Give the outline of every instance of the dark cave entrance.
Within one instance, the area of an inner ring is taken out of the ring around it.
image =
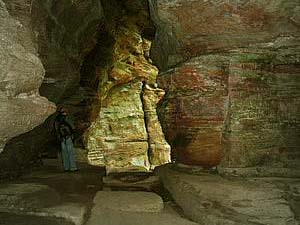
[[[86,94],[86,98],[80,102],[80,109],[75,116],[76,120],[76,126],[78,134],[78,138],[76,144],[84,148],[84,144],[83,135],[85,130],[89,127],[91,123],[96,117],[99,112],[100,102],[98,96],[98,89],[102,78],[103,80],[103,73],[108,73],[111,66],[112,58],[112,49],[115,41],[113,37],[106,29],[103,23],[99,31],[96,45],[88,54],[84,59],[82,64],[80,68],[80,88],[83,89]]]

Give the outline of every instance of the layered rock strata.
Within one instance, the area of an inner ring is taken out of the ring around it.
[[[155,112],[155,105],[162,95],[162,91],[155,87],[157,69],[152,66],[149,59],[149,42],[144,38],[154,30],[144,23],[149,11],[156,30],[150,54],[155,64],[162,72],[159,76],[159,85],[167,90],[165,99],[160,102],[160,117],[167,139],[174,150],[174,158],[180,162],[210,167],[221,163],[225,167],[249,167],[258,166],[299,168],[299,42],[300,6],[297,0],[260,1],[256,0],[203,1],[187,0],[128,1],[66,0],[33,1],[5,0],[10,16],[1,1],[1,59],[0,78],[1,144],[2,148],[9,139],[31,129],[42,122],[55,108],[37,94],[42,81],[41,93],[52,101],[71,106],[81,132],[90,125],[90,120],[96,120],[89,131],[95,139],[101,137],[111,137],[111,129],[118,131],[114,138],[97,142],[89,141],[91,162],[97,164],[106,163],[105,158],[107,153],[110,165],[129,166],[143,164],[141,168],[147,168],[168,161],[169,146],[164,140]],[[139,163],[126,162],[122,159],[117,164],[114,143],[120,145],[124,139],[126,144],[143,145],[137,155]],[[120,93],[116,90],[126,90],[134,95],[129,100],[129,108],[134,107],[136,125],[128,121],[131,115],[120,102],[128,98],[125,91]],[[27,144],[38,149],[41,145],[28,141],[28,137],[35,141],[37,136],[28,134],[14,143],[21,149],[27,149]],[[103,124],[118,120],[118,124],[133,130],[136,138]],[[101,112],[90,106],[99,85],[97,97],[100,101]],[[111,60],[104,52],[95,54],[102,45],[107,45],[107,50],[112,52]],[[96,69],[91,75],[83,69],[85,63],[92,64],[89,69]],[[46,76],[43,80],[43,68],[36,56],[38,51],[46,71]],[[93,64],[98,61],[95,56],[112,63]],[[99,33],[106,29],[109,34],[99,39]],[[92,108],[92,116],[88,116],[86,108]],[[44,143],[45,139],[41,134],[40,142]],[[139,131],[135,133],[135,126],[139,126]],[[113,40],[108,45],[104,40]],[[101,145],[100,150],[95,150],[97,145]],[[100,128],[99,133],[92,130]],[[15,122],[12,127],[9,121]],[[47,133],[35,131],[39,134]]]
[[[207,167],[216,166],[221,162],[222,166],[238,168],[243,167],[282,167],[299,168],[299,112],[299,72],[300,64],[299,43],[300,6],[298,1],[274,1],[270,2],[252,1],[185,1],[181,0],[171,1],[160,0],[152,3],[154,21],[161,27],[165,27],[165,32],[157,32],[153,45],[152,54],[153,59],[163,72],[159,75],[159,83],[166,91],[166,96],[160,107],[159,114],[166,136],[174,151],[174,158],[179,162]]]
[[[162,75],[158,80],[168,93],[160,110],[162,122],[167,132],[168,139],[173,146],[175,159],[190,164],[209,166],[219,165],[222,156],[222,165],[228,167],[270,166],[277,167],[298,167],[299,129],[299,122],[296,117],[299,113],[299,78],[297,65],[299,57],[299,46],[284,46],[284,50],[280,50],[282,45],[286,44],[283,38],[278,38],[272,48],[267,47],[259,50],[251,49],[238,49],[226,54],[218,54],[211,56],[202,56],[189,61],[178,68]],[[188,78],[186,82],[180,82],[183,75]]]
[[[137,25],[139,20],[143,22],[144,10],[131,16],[124,15],[116,28],[111,30],[115,42],[113,46],[112,61],[111,69],[100,73],[99,91],[100,105],[100,111],[96,119],[86,133],[86,146],[88,150],[88,158],[90,163],[96,165],[106,165],[108,172],[135,170],[149,170],[151,166],[161,165],[170,161],[170,147],[165,140],[156,112],[156,104],[163,95],[164,91],[156,87],[156,77],[158,73],[158,69],[152,65],[149,59],[149,50],[151,45],[150,41],[142,37],[140,27]]]

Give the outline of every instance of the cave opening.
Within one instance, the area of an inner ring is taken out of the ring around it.
[[[97,37],[97,42],[94,48],[85,56],[80,69],[80,88],[83,89],[87,97],[80,102],[81,109],[76,115],[76,126],[78,134],[77,145],[84,147],[84,143],[83,136],[85,131],[91,124],[91,122],[95,120],[101,106],[100,101],[98,94],[98,89],[100,84],[103,77],[103,73],[108,73],[109,68],[112,66],[112,51],[114,43],[115,43],[114,38],[106,29],[103,24],[99,29]]]

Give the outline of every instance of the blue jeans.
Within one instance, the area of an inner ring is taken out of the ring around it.
[[[73,144],[71,137],[65,137],[61,142],[62,158],[64,170],[71,171],[77,170],[77,168],[75,158],[75,152]]]

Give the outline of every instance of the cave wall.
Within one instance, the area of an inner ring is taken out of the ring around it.
[[[37,53],[36,46],[32,38],[30,28],[22,23],[11,15],[3,1],[0,1],[0,31],[1,29],[0,38],[0,110],[0,153],[9,139],[32,129],[43,122],[49,115],[55,111],[55,105],[51,103],[45,98],[40,96],[38,90],[43,80],[45,71]]]
[[[234,0],[225,1],[201,0],[149,0],[149,12],[155,28],[155,36],[152,41],[151,58],[159,70],[158,85],[166,91],[165,99],[160,102],[159,115],[167,141],[171,144],[173,157],[178,162],[205,166],[242,167],[262,166],[299,168],[300,127],[299,122],[299,43],[300,6],[297,0],[284,1]],[[88,58],[96,56],[93,52],[101,42],[101,32],[113,31],[116,24],[112,22],[107,28],[107,20],[100,0],[35,0],[6,0],[1,2],[0,64],[1,137],[0,144],[1,148],[13,137],[30,130],[39,124],[56,108],[44,98],[39,96],[38,92],[54,103],[68,106],[79,130],[83,131],[89,126],[91,121],[86,121],[86,107],[94,102],[90,100],[96,93],[97,87],[90,87],[94,80],[84,81],[90,73],[81,71]],[[10,156],[19,151],[35,152],[32,148],[44,146],[48,142],[50,121],[29,132],[10,141],[6,146],[6,152],[11,152]],[[144,97],[139,103],[146,107],[150,106],[152,112],[145,116],[144,120],[157,121],[152,102],[158,102],[162,95],[154,85],[150,85],[148,91],[157,93]],[[131,1],[128,7],[134,10],[138,10],[143,1]],[[152,37],[153,29],[142,31],[143,35]],[[90,66],[96,69],[95,75],[101,75],[103,71],[96,67],[104,65]],[[96,119],[98,112],[92,108],[92,115],[88,118]],[[99,55],[93,62],[104,60]],[[145,56],[145,60],[150,60],[149,56]],[[161,130],[158,124],[155,130]],[[113,7],[108,10],[118,10]],[[112,38],[104,35],[102,38]]]
[[[116,23],[127,23],[122,16],[123,11],[118,4],[114,8],[110,2],[106,8],[107,14],[105,19],[101,1],[95,0],[83,1],[63,0],[65,1],[51,0],[47,1],[41,0],[34,1],[26,0],[5,1],[10,13],[21,21],[22,25],[27,27],[27,34],[32,40],[32,44],[46,71],[43,82],[39,84],[40,94],[58,105],[63,105],[69,109],[70,116],[76,128],[76,142],[82,145],[81,134],[90,126],[91,122],[97,119],[100,107],[105,111],[110,105],[103,107],[103,90],[107,88],[113,96],[110,98],[115,99],[114,93],[105,82],[102,72],[110,66],[110,52],[117,51],[125,51],[114,54],[115,68],[117,64],[121,65],[123,59],[130,55],[129,65],[136,56],[127,52],[126,48],[112,46],[114,39],[119,39],[118,45],[126,44],[126,38],[116,32],[132,34],[134,41],[141,31],[145,37],[153,36],[153,28],[145,24],[140,24],[144,28],[136,33]],[[170,146],[166,143],[155,110],[156,104],[163,95],[163,90],[148,86],[154,84],[158,70],[149,63],[149,41],[143,40],[142,46],[139,37],[137,46],[127,44],[128,48],[143,56],[142,68],[132,65],[134,75],[127,74],[133,78],[123,80],[119,75],[116,69],[109,78],[118,80],[111,86],[130,85],[143,87],[143,94],[141,90],[129,97],[137,97],[131,106],[125,104],[121,113],[128,107],[129,123],[135,124],[130,110],[141,105],[139,119],[142,125],[136,128],[144,130],[144,147],[143,152],[147,169],[152,165],[158,165],[169,161]],[[47,121],[29,132],[14,138],[5,146],[6,154],[1,156],[4,161],[17,162],[13,170],[21,169],[39,159],[40,155],[45,151],[54,156],[58,148],[52,128],[53,114]],[[126,135],[119,140],[122,147],[119,153],[108,153],[108,155],[115,155],[120,154],[126,160],[133,158],[131,154],[139,143],[136,138],[131,144],[132,148],[125,147],[127,133],[135,133],[131,125],[122,129],[117,128]],[[148,10],[142,12],[143,16],[149,17],[147,1],[128,1],[126,8],[137,12],[144,6]],[[101,121],[100,134],[104,138],[108,137],[101,130],[107,126],[111,129],[111,121]],[[135,18],[135,22],[144,23],[148,18]],[[90,162],[94,164],[93,151],[90,151]],[[116,104],[122,105],[125,101],[117,98]],[[98,81],[103,84],[98,96]],[[113,123],[121,126],[124,120],[118,120]],[[131,161],[140,164],[139,160],[132,159]],[[154,70],[146,75],[147,69]],[[116,149],[110,146],[109,151]],[[147,49],[147,53],[139,52]],[[23,162],[21,158],[29,158]],[[110,164],[108,159],[105,164]],[[10,167],[6,162],[5,167]],[[166,150],[166,154],[161,152]]]
[[[15,137],[31,130],[43,123],[46,118],[55,111],[55,105],[46,98],[40,96],[39,89],[45,76],[45,71],[41,61],[38,57],[36,46],[28,18],[26,15],[27,11],[22,8],[15,7],[20,13],[18,18],[12,13],[4,2],[0,0],[0,94],[0,179],[4,177],[6,178],[18,173],[14,168],[18,167],[22,168],[27,165],[33,163],[32,155],[22,148],[14,148],[12,151],[7,149],[11,139]],[[27,137],[26,142],[28,143],[32,140]]]
[[[158,82],[166,91],[166,96],[159,109],[159,113],[167,138],[173,149],[173,157],[179,162],[200,165],[209,167],[220,164],[224,167],[280,167],[299,168],[300,127],[299,122],[299,84],[300,61],[299,56],[299,27],[300,23],[299,12],[300,8],[299,1],[249,1],[199,1],[192,0],[186,1],[180,0],[174,1],[158,0],[152,1],[153,17],[159,27],[166,27],[167,35],[157,33],[152,51],[152,57],[163,72],[159,75]]]
[[[54,157],[59,148],[53,129],[53,115],[44,122],[46,118],[55,112],[55,104],[50,104],[49,100],[58,105],[64,105],[69,109],[72,121],[76,114],[82,115],[85,111],[81,105],[84,100],[90,96],[90,91],[79,87],[80,75],[80,66],[85,56],[96,46],[98,28],[102,17],[101,4],[97,1],[50,1],[6,0],[1,4],[3,15],[1,25],[1,33],[2,37],[1,50],[1,91],[1,147],[5,149],[0,156],[0,177],[6,178],[20,174],[27,168],[40,164],[41,155],[46,153],[49,157]],[[44,96],[40,98],[39,93]],[[7,10],[3,11],[5,6]]]
[[[72,95],[74,102],[68,104],[73,105],[81,101],[80,97],[85,94],[84,91],[79,90],[80,72],[80,68],[85,56],[94,48],[97,42],[97,35],[100,23],[103,18],[102,6],[99,0],[90,0],[86,1],[80,0],[75,1],[67,0],[62,1],[54,0],[46,1],[38,0],[33,2],[32,9],[32,20],[33,28],[36,33],[40,56],[46,71],[46,75],[40,90],[42,95],[54,102],[59,104],[61,103],[66,104],[66,101],[70,101]]]
[[[111,61],[104,65],[98,67],[99,75],[99,81],[98,94],[100,101],[100,109],[98,114],[85,134],[86,144],[87,151],[90,164],[106,166],[107,173],[113,172],[130,171],[146,171],[156,166],[170,162],[170,146],[165,140],[156,112],[156,105],[164,94],[164,91],[156,87],[156,78],[159,70],[153,65],[149,55],[149,51],[151,47],[151,34],[149,39],[149,30],[153,29],[151,23],[149,16],[148,1],[116,1],[102,2],[104,8],[106,29],[110,36],[114,41],[110,47],[111,55]]]
[[[36,35],[39,55],[46,71],[45,78],[40,88],[40,93],[59,106],[63,106],[68,110],[69,116],[69,120],[76,129],[76,141],[82,148],[82,141],[81,136],[84,131],[90,124],[91,105],[98,103],[93,99],[96,94],[97,86],[89,84],[83,82],[85,76],[95,77],[91,74],[82,73],[82,66],[88,57],[97,47],[99,36],[99,31],[104,18],[103,9],[100,1],[96,0],[63,0],[51,0],[47,1],[41,0],[33,1],[31,18],[33,29]],[[54,144],[54,139],[52,135],[49,141],[49,145]],[[48,152],[53,152],[53,149],[49,149]],[[95,64],[95,59],[90,61]]]

